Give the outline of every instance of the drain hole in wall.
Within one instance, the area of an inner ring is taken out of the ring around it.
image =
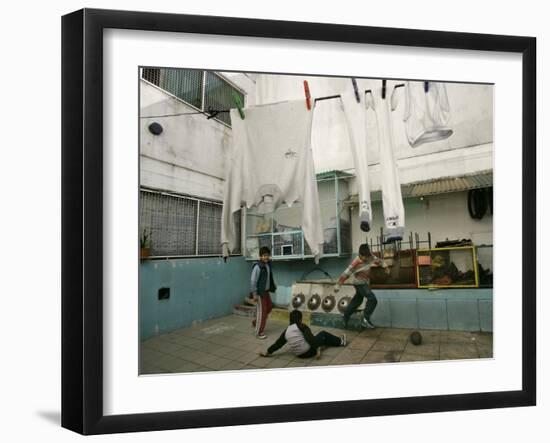
[[[169,299],[170,297],[170,288],[164,287],[163,287],[158,290],[158,300],[162,300]]]

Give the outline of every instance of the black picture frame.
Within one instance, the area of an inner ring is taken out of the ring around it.
[[[416,30],[204,16],[84,9],[63,16],[62,21],[62,426],[82,434],[96,434],[327,419],[526,406],[536,403],[536,38],[526,37]],[[138,30],[361,43],[415,47],[459,49],[519,53],[522,57],[522,158],[523,162],[522,193],[523,250],[521,307],[522,315],[522,389],[516,391],[494,392],[300,404],[275,405],[106,416],[103,411],[103,349],[102,338],[103,194],[102,99],[103,89],[103,31],[108,28]]]

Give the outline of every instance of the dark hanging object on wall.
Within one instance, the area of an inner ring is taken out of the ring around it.
[[[370,226],[368,222],[364,221],[363,220],[360,224],[360,229],[364,232],[369,232],[370,230]]]
[[[489,210],[490,215],[493,215],[493,188],[491,187],[489,188],[487,188],[487,195]]]
[[[488,208],[489,204],[487,193],[485,189],[473,189],[468,192],[468,209],[470,216],[474,219],[481,220],[486,213]]]
[[[154,135],[159,135],[163,132],[163,128],[159,123],[155,122],[152,122],[148,127],[149,131]]]

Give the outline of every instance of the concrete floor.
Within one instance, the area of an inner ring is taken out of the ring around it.
[[[338,329],[315,327],[311,328],[314,334],[324,329],[338,336],[346,332],[348,344],[346,347],[327,348],[323,351],[320,359],[301,359],[288,352],[285,346],[268,358],[259,356],[259,351],[265,351],[279,336],[288,323],[269,319],[265,331],[268,336],[266,340],[259,340],[254,336],[250,318],[233,315],[206,321],[196,326],[182,329],[141,342],[140,363],[141,374],[175,373],[268,368],[281,368],[354,364],[445,360],[462,359],[492,358],[493,352],[493,333],[428,330],[420,330],[424,340],[421,345],[415,346],[409,341],[410,329],[380,328],[360,331],[345,331]]]

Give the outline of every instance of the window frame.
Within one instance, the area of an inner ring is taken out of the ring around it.
[[[139,76],[140,80],[145,82],[149,85],[167,94],[176,100],[183,103],[193,109],[200,112],[208,112],[204,109],[206,98],[206,79],[207,71],[218,77],[224,82],[243,96],[243,107],[245,107],[247,102],[247,92],[245,91],[218,71],[214,71],[190,68],[171,68],[163,67],[141,66]],[[155,69],[164,70],[171,69],[173,70],[182,69],[201,71],[201,84],[202,88],[201,101],[201,107],[199,108],[187,101],[177,96],[163,88],[151,82],[143,77],[143,73],[144,69]],[[231,129],[231,126],[217,117],[212,117],[211,119]],[[234,104],[233,106],[227,109],[237,108]]]

